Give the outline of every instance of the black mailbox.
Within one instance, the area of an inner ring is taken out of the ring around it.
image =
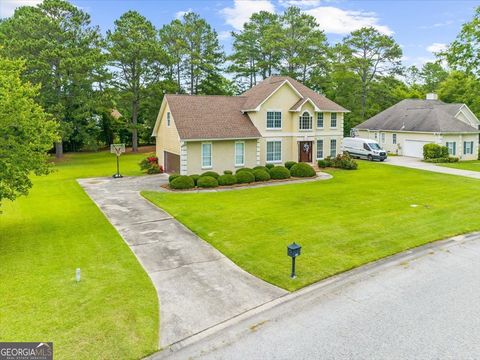
[[[293,258],[299,256],[301,252],[301,246],[297,244],[295,242],[287,246],[287,255]]]

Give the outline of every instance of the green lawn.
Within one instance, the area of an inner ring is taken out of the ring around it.
[[[361,161],[358,171],[331,171],[335,178],[326,181],[214,193],[174,193],[144,192],[144,196],[167,211],[247,271],[269,282],[289,290],[294,290],[332,275],[409,248],[447,237],[480,229],[480,204],[474,197],[480,189],[480,182],[477,180]],[[298,278],[294,280],[289,279],[290,261],[286,254],[286,245],[294,241],[303,246],[302,253],[297,262]]]
[[[438,165],[446,167],[461,169],[463,170],[480,171],[480,160],[473,160],[471,161],[463,161],[455,163],[446,163],[436,164]]]
[[[150,280],[128,247],[96,206],[77,183],[74,178],[112,175],[115,170],[114,156],[108,153],[67,155],[57,166],[56,173],[34,179],[34,186],[27,198],[23,197],[12,203],[4,202],[0,216],[0,341],[53,341],[55,359],[132,359],[144,356],[156,350],[158,341],[158,304],[156,292]],[[138,162],[145,154],[133,155],[129,154],[121,157],[122,173],[139,176]],[[82,271],[82,280],[79,284],[75,282],[75,270],[78,266]]]

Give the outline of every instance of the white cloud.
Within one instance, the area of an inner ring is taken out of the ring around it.
[[[241,30],[243,28],[243,24],[248,21],[252,14],[263,10],[264,11],[275,12],[275,8],[273,4],[270,0],[234,0],[233,7],[224,8],[220,10],[220,14],[225,18],[225,22],[230,25],[237,30]]]
[[[1,0],[0,3],[0,18],[4,18],[9,17],[13,14],[16,8],[22,6],[35,6],[41,3],[43,1],[41,0]]]
[[[188,9],[184,11],[179,11],[175,13],[175,17],[176,19],[180,19],[185,15],[193,11],[192,10],[190,7],[189,9]]]
[[[279,2],[281,6],[287,7],[291,6],[295,6],[303,8],[312,7],[320,5],[321,0],[280,0]]]
[[[320,26],[326,33],[343,34],[347,34],[355,30],[357,30],[363,27],[374,27],[380,32],[387,35],[392,35],[393,31],[388,26],[379,24],[379,18],[375,13],[363,11],[345,10],[335,7],[326,6],[324,7],[318,7],[304,11],[315,17]]]
[[[447,49],[447,45],[443,43],[434,43],[430,45],[425,49],[428,51],[432,53],[437,53],[443,51]]]
[[[231,36],[231,32],[229,31],[222,31],[218,33],[218,37],[220,40],[224,40],[230,38]]]
[[[431,24],[433,25],[425,25],[419,27],[422,29],[428,29],[442,27],[451,25],[455,22],[452,20],[445,20],[447,21]]]

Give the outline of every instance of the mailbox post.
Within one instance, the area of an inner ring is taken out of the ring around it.
[[[293,243],[287,246],[287,255],[292,258],[292,263],[291,278],[294,279],[296,278],[295,269],[295,258],[301,254],[301,246],[293,242]]]

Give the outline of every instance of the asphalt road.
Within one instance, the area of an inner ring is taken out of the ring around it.
[[[167,350],[158,358],[180,359],[379,359],[480,359],[480,238],[476,236],[468,238],[458,238],[454,241],[441,242],[413,252],[407,256],[398,256],[383,263],[348,274],[324,286],[318,285],[294,298],[232,325],[202,340],[171,352]]]

